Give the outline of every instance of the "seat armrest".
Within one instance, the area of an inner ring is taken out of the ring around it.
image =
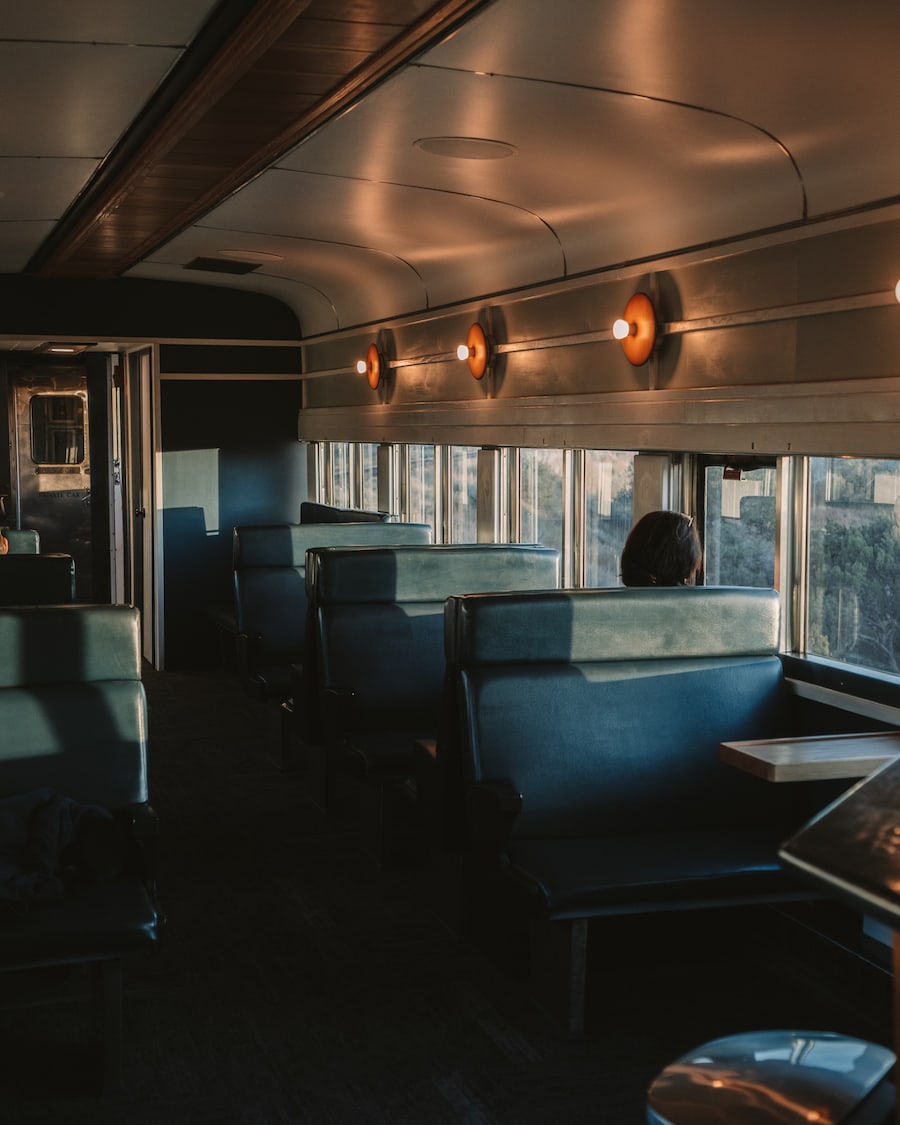
[[[523,797],[506,778],[472,783],[467,787],[466,803],[472,841],[476,845],[499,847],[509,837],[513,823],[521,810]]]

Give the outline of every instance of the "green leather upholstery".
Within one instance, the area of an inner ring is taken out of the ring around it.
[[[257,698],[281,701],[291,694],[291,668],[304,662],[307,607],[305,575],[306,553],[310,548],[332,544],[383,543],[430,543],[432,529],[426,524],[367,522],[245,526],[233,528],[234,590],[238,669],[245,689]]]
[[[147,802],[147,709],[141,677],[139,617],[134,607],[94,605],[9,608],[0,611],[0,798],[45,785],[83,803],[97,803],[111,809]]]
[[[312,664],[303,677],[309,688],[306,710],[310,741],[327,743],[343,764],[351,763],[365,777],[410,773],[415,739],[437,734],[443,696],[445,669],[443,625],[445,600],[450,594],[470,590],[554,589],[558,586],[560,562],[557,550],[531,545],[468,544],[458,545],[338,548],[329,546],[307,552],[307,581],[311,623],[315,636],[308,659]],[[343,702],[331,707],[327,723],[323,695],[339,693]]]
[[[0,971],[84,962],[96,964],[94,976],[104,1017],[103,1054],[104,1085],[111,1087],[120,1083],[122,1022],[121,961],[126,956],[154,951],[160,940],[161,917],[155,896],[152,843],[157,821],[147,802],[147,705],[141,678],[139,615],[134,607],[101,605],[0,608],[0,798],[29,796],[39,789],[84,806],[101,806],[113,814],[116,840],[115,863],[100,879],[67,879],[62,898],[28,900],[26,909],[11,909],[0,918]]]
[[[0,555],[0,606],[54,605],[72,602],[75,598],[75,563],[73,557],[67,554],[11,554]]]
[[[792,824],[791,788],[763,783],[719,762],[720,741],[793,734],[789,699],[778,655],[779,605],[775,591],[733,588],[626,588],[529,594],[473,595],[448,599],[446,618],[449,672],[459,717],[454,745],[439,748],[445,759],[456,752],[467,789],[469,838],[495,855],[487,866],[520,891],[548,924],[580,924],[594,916],[811,896],[781,870],[776,850]],[[577,987],[569,1029],[579,1031],[582,1015]],[[575,976],[584,972],[584,962],[570,966]]]
[[[32,555],[40,553],[40,538],[37,530],[29,529],[20,529],[0,528],[0,532],[7,540],[9,554],[28,554]]]
[[[780,607],[778,594],[774,590],[720,587],[642,587],[560,591],[538,599],[507,596],[469,601],[455,605],[460,658],[482,665],[507,662],[615,662],[638,660],[733,657],[774,655],[778,652]]]

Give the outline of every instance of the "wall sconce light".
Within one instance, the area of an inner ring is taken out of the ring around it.
[[[375,344],[371,344],[368,349],[366,359],[358,361],[356,367],[358,373],[366,375],[371,388],[376,390],[381,380],[382,372],[386,371],[387,363]]]
[[[625,355],[632,365],[639,366],[646,362],[650,355],[656,342],[657,330],[656,316],[652,303],[647,295],[639,292],[633,295],[627,303],[622,317],[613,322],[612,335],[621,342]]]
[[[491,362],[491,342],[480,325],[476,321],[469,329],[466,343],[458,346],[457,351],[457,359],[467,361],[470,373],[476,379],[482,379]]]

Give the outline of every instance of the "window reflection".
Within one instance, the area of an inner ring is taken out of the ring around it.
[[[84,402],[78,395],[34,395],[31,399],[31,441],[32,459],[38,464],[61,465],[74,465],[83,463],[85,452],[84,429]]]

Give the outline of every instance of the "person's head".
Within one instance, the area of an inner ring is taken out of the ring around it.
[[[622,582],[626,586],[673,586],[687,584],[693,581],[702,561],[702,548],[692,517],[676,512],[660,510],[647,513],[631,529],[622,552],[621,563]]]

